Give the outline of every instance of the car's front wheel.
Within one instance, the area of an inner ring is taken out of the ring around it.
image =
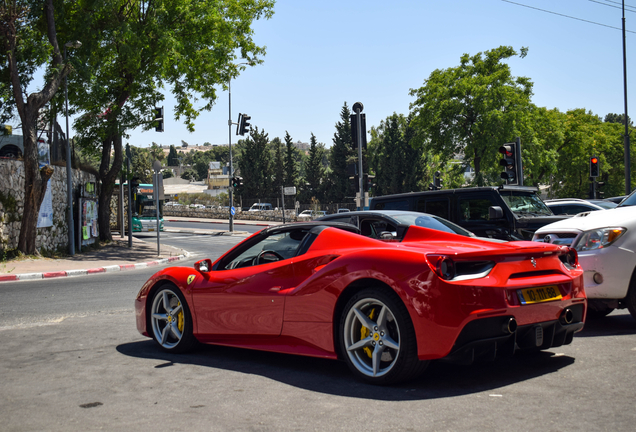
[[[341,335],[340,339],[342,352],[349,367],[357,377],[369,383],[383,385],[396,383],[415,378],[425,369],[428,363],[418,359],[415,332],[407,310],[403,303],[395,296],[376,288],[361,290],[349,300],[342,314],[340,328]]]
[[[165,350],[171,352],[184,352],[192,348],[196,342],[193,333],[192,327],[193,327],[191,315],[186,301],[180,290],[172,284],[163,286],[156,291],[152,299],[149,319],[151,324],[153,339]]]

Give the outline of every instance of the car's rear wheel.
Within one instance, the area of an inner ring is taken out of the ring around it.
[[[343,355],[349,367],[358,378],[370,383],[379,385],[392,384],[415,378],[425,369],[428,363],[419,360],[417,356],[417,347],[414,328],[405,306],[396,296],[377,288],[369,288],[359,292],[349,300],[341,317],[340,332],[340,339]]]
[[[191,315],[186,301],[183,295],[179,289],[173,285],[169,284],[163,286],[156,291],[151,302],[150,319],[153,338],[160,346],[163,349],[170,352],[184,352],[192,348],[196,342],[196,340],[193,335],[193,327]]]

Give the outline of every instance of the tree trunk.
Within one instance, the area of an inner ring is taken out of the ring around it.
[[[37,140],[35,126],[36,120],[27,121],[28,126],[23,119],[24,137],[24,154],[25,184],[24,207],[21,228],[18,243],[18,248],[21,252],[31,255],[40,253],[36,250],[37,224],[39,209],[44,197],[46,190],[48,181],[53,173],[53,168],[48,165],[39,170]]]
[[[121,135],[117,135],[109,137],[103,142],[102,160],[99,172],[101,185],[99,191],[99,199],[98,220],[100,241],[112,241],[112,236],[110,226],[111,207],[110,206],[116,180],[121,170],[123,157],[122,152],[122,140]],[[114,158],[112,166],[109,167],[110,163],[110,159],[111,143],[114,150]]]

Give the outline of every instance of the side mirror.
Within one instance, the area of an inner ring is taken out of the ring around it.
[[[200,272],[209,272],[212,266],[212,263],[210,259],[202,259],[204,260],[197,261],[194,265],[195,270],[199,271]]]
[[[490,206],[489,209],[489,220],[492,220],[499,219],[503,218],[503,211],[501,207],[499,206]]]
[[[392,240],[396,238],[397,234],[398,233],[386,231],[382,231],[379,235],[379,239],[384,240]]]

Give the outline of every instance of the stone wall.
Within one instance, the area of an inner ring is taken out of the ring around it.
[[[215,219],[229,219],[229,211],[221,209],[214,209],[204,208],[206,209],[175,206],[164,206],[163,211],[164,218],[172,216]],[[274,210],[272,211],[260,211],[256,212],[242,211],[237,212],[234,217],[235,220],[266,221],[278,221],[282,222],[282,210]],[[285,218],[286,222],[295,222],[297,219],[294,209],[285,209]]]
[[[20,232],[24,201],[24,169],[22,160],[0,159],[0,251],[16,249]],[[53,213],[53,226],[37,229],[36,248],[44,255],[54,251],[66,251],[68,247],[67,198],[66,167],[54,166],[54,173],[51,178]],[[78,190],[79,185],[89,181],[95,181],[94,175],[78,170],[73,170],[73,189]]]

